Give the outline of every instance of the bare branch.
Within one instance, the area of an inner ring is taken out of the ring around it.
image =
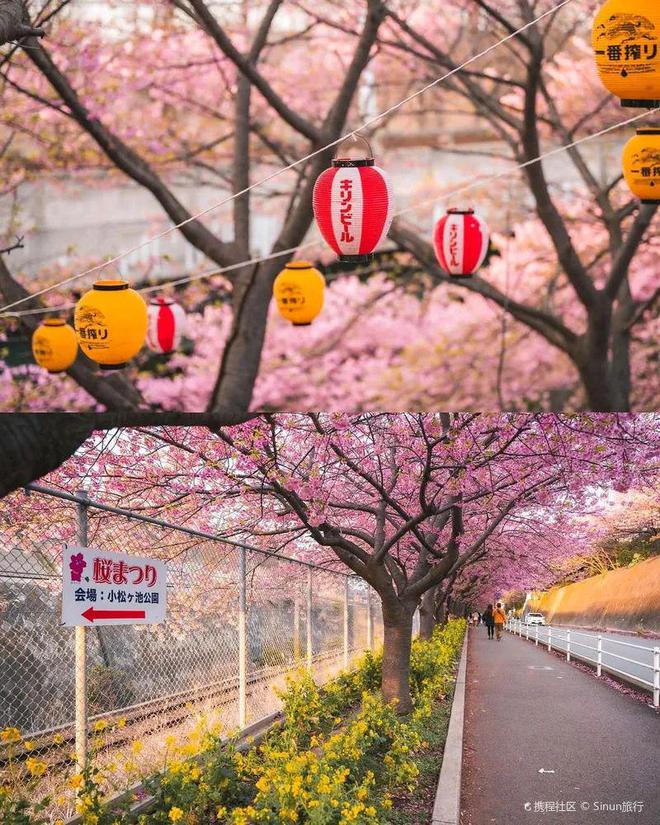
[[[0,255],[5,254],[10,254],[13,250],[18,249],[24,248],[24,236],[18,236],[17,234],[15,243],[11,245],[4,248],[0,248]]]

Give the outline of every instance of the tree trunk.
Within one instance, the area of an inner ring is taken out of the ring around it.
[[[614,341],[611,342],[612,321],[610,306],[603,301],[590,312],[586,336],[581,343],[574,359],[579,371],[587,396],[587,409],[596,412],[627,412],[630,408],[630,381],[629,336],[615,331]],[[611,343],[613,344],[613,364],[609,363]]]
[[[284,266],[288,257],[278,259],[241,271],[234,284],[232,328],[226,343],[218,376],[208,407],[208,411],[221,415],[237,416],[245,413],[250,407],[254,385],[259,369],[273,284],[276,275]]]
[[[630,409],[630,402],[632,387],[631,373],[632,373],[630,352],[632,336],[631,325],[634,321],[636,309],[630,290],[629,283],[627,279],[622,283],[618,296],[618,304],[613,315],[610,371],[610,379],[613,389],[616,409],[626,411]]]
[[[410,660],[413,617],[416,605],[405,605],[395,598],[391,601],[383,599],[382,606],[384,633],[382,673],[382,694],[385,702],[397,701],[397,713],[402,714],[410,713],[412,709],[412,701],[410,691]]]
[[[586,393],[586,409],[595,412],[610,412],[617,411],[610,384],[610,377],[607,362],[600,359],[592,359],[588,356],[584,359],[580,359],[577,365]]]
[[[430,640],[434,629],[436,625],[435,610],[435,606],[436,594],[438,590],[438,585],[426,591],[422,597],[420,605],[420,638],[424,640]]]
[[[438,626],[443,626],[448,622],[449,606],[456,576],[455,574],[445,585],[444,588],[437,587],[434,594],[434,604],[433,604],[435,624]]]

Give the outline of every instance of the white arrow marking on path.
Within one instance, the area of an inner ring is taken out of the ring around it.
[[[549,773],[554,774],[556,770],[552,769],[548,769],[548,770],[542,768],[537,772],[542,773]]]

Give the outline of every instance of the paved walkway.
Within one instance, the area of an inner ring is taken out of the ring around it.
[[[656,825],[660,825],[660,784],[657,770],[660,763],[660,717],[653,709],[625,695],[536,646],[505,633],[501,642],[487,640],[485,627],[470,628],[468,658],[462,801],[462,825]],[[597,809],[597,805],[624,805],[643,802],[643,811]],[[568,811],[569,803],[575,803],[576,811]]]

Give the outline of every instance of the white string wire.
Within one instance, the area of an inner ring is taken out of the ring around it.
[[[521,170],[544,160],[631,124],[660,110],[656,108],[649,111],[645,111],[623,121],[549,151],[501,172],[483,176],[479,176],[469,183],[414,204],[395,213],[395,218],[426,207],[479,187],[484,183],[510,176],[515,171]],[[170,280],[137,290],[142,293],[158,291],[170,286],[175,286],[223,274],[230,271],[287,256],[318,245],[321,239],[316,238],[301,245],[237,263],[227,267],[218,268],[205,272]],[[75,307],[75,303],[65,305],[12,312],[0,311],[0,316],[9,317],[19,317],[43,314],[71,309]]]
[[[101,270],[136,252],[155,241],[163,238],[175,231],[257,188],[262,186],[284,173],[336,146],[386,117],[417,97],[461,71],[467,66],[488,54],[568,4],[573,0],[563,0],[559,3],[502,39],[468,59],[463,63],[423,87],[392,106],[363,123],[360,127],[347,133],[334,141],[312,152],[213,205],[177,224],[102,263],[40,290],[28,296],[15,301],[0,308],[0,314],[18,305]]]

